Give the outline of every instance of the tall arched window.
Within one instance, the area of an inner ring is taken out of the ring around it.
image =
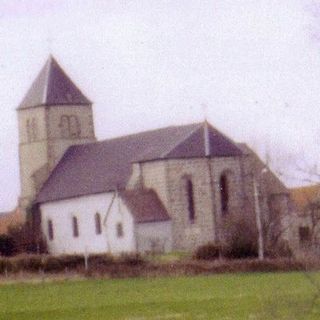
[[[223,214],[226,214],[228,212],[229,208],[229,190],[228,181],[228,177],[226,173],[223,173],[220,177],[219,184],[220,192],[221,210]]]
[[[189,179],[187,179],[186,182],[186,190],[188,203],[188,207],[189,221],[193,223],[195,219],[194,199],[193,186],[192,181]]]
[[[76,217],[74,215],[72,218],[72,225],[73,233],[73,237],[78,237],[79,235],[78,221]]]
[[[102,232],[101,221],[101,217],[99,213],[96,213],[95,216],[95,230],[97,235],[101,234]]]
[[[118,238],[122,238],[124,236],[123,225],[122,223],[117,223],[116,228],[117,232],[117,236]]]

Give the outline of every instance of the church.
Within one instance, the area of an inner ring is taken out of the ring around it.
[[[275,246],[270,241],[275,234],[285,229],[289,212],[289,192],[282,183],[248,146],[233,141],[207,122],[161,128],[97,142],[94,130],[92,103],[71,80],[51,55],[17,109],[19,128],[19,153],[21,186],[20,207],[26,212],[31,207],[37,212],[39,229],[47,244],[49,253],[54,255],[65,254],[82,254],[101,253],[194,251],[198,246],[210,243],[227,244],[234,239],[234,235],[246,237],[264,247]],[[288,232],[281,232],[281,240],[290,242]]]

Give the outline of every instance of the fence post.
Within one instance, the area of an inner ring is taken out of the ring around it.
[[[89,255],[87,250],[87,246],[85,249],[84,255],[85,269],[86,273],[88,270],[88,266],[89,268],[88,263],[88,259]]]

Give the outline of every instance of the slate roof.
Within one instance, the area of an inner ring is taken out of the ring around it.
[[[132,214],[136,223],[143,223],[154,222],[169,221],[170,218],[164,206],[158,197],[154,190],[148,189],[142,189],[138,190],[128,190],[120,192],[120,196]]]
[[[114,190],[121,190],[125,188],[130,176],[133,162],[142,162],[156,160],[205,157],[205,133],[207,133],[210,157],[228,157],[241,156],[242,153],[236,144],[210,125],[206,128],[206,122],[181,126],[174,126],[156,130],[139,133],[94,143],[73,146],[68,149],[42,188],[36,200],[38,202],[52,201]]]
[[[91,101],[87,98],[83,94],[66,74],[54,58],[51,55],[38,75],[24,98],[18,108],[18,109],[22,109],[48,105],[52,106],[59,105],[86,105],[91,104]]]

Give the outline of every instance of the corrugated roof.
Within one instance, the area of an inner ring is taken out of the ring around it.
[[[100,142],[74,146],[69,148],[50,176],[38,195],[37,202],[51,201],[119,189],[124,189],[131,174],[132,163],[164,159],[187,158],[205,157],[204,123],[198,123],[184,126],[175,126],[121,137]],[[238,156],[242,154],[236,144],[209,125],[208,133],[211,157],[224,157]]]
[[[90,100],[86,98],[83,94],[66,74],[54,58],[51,55],[38,75],[24,98],[18,108],[21,109],[46,105],[85,105],[92,104]]]
[[[312,203],[319,202],[320,200],[320,184],[315,185],[307,186],[295,188],[290,189],[291,198],[296,208],[297,209],[302,212],[304,211],[306,207]]]
[[[164,206],[158,197],[154,190],[148,189],[141,189],[137,190],[128,190],[120,192],[120,196],[132,214],[136,223],[158,222],[165,221],[169,221],[170,218]]]

